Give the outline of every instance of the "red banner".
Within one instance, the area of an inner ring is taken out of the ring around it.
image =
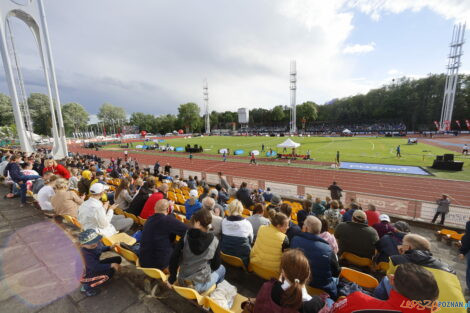
[[[469,131],[470,129],[470,120],[466,119],[468,120],[465,120],[467,128],[468,128]]]
[[[439,123],[436,121],[434,121],[434,125],[435,124],[437,130],[439,130]]]
[[[459,128],[461,128],[461,124],[459,120],[455,120],[455,121]]]

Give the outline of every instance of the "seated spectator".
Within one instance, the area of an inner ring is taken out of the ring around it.
[[[376,209],[376,207],[372,204],[368,204],[368,208],[365,212],[367,216],[368,226],[372,226],[378,223],[380,223],[380,218],[379,220],[380,214]],[[379,235],[380,237],[380,234]]]
[[[342,220],[342,216],[340,212],[339,204],[337,200],[332,200],[330,204],[330,208],[324,212],[324,217],[328,223],[329,227],[334,230],[341,222]]]
[[[23,207],[26,203],[26,199],[27,187],[26,182],[31,180],[35,180],[41,177],[38,175],[32,175],[30,176],[22,174],[19,165],[21,161],[21,157],[17,155],[12,155],[10,161],[5,168],[4,172],[7,172],[13,182],[19,184],[20,188],[21,203],[20,207]]]
[[[266,202],[270,202],[272,198],[273,194],[272,195],[271,190],[269,186],[267,189],[266,187],[266,191],[263,194],[263,196]]]
[[[198,210],[191,217],[191,227],[186,234],[177,244],[172,254],[169,267],[170,271],[169,283],[174,283],[177,279],[179,285],[184,287],[193,288],[200,293],[203,293],[214,285],[224,281],[225,269],[220,260],[220,245],[218,239],[212,234],[207,232],[212,221],[212,216],[208,210]]]
[[[80,179],[78,183],[78,187],[79,195],[82,196],[84,196],[82,195],[88,196],[91,183],[93,179],[92,172],[88,170],[84,170],[81,174],[82,178]]]
[[[339,250],[338,245],[336,239],[333,234],[330,233],[329,230],[330,229],[327,221],[323,216],[318,218],[321,222],[321,228],[319,236],[323,239],[328,243],[335,254],[337,254]]]
[[[267,206],[267,210],[269,213],[269,210],[273,209],[277,212],[281,211],[280,210],[280,207],[282,203],[282,200],[280,196],[275,194],[273,194],[270,204]]]
[[[84,229],[94,229],[99,234],[106,237],[112,236],[119,231],[128,231],[133,224],[133,220],[120,215],[114,215],[113,211],[117,206],[115,205],[109,206],[109,201],[103,204],[100,200],[105,191],[105,186],[99,183],[95,183],[90,189],[90,194],[89,199],[82,203],[78,210],[78,220]]]
[[[209,195],[210,188],[208,187],[210,186],[205,186],[204,188],[203,186],[203,191],[199,197],[198,200],[200,202],[202,202],[203,199]]]
[[[420,266],[431,272],[437,283],[439,290],[439,295],[437,300],[441,302],[446,301],[462,302],[465,303],[465,301],[459,280],[454,270],[449,265],[444,263],[437,259],[435,259],[430,251],[431,245],[427,239],[417,234],[408,234],[403,239],[403,244],[399,247],[400,255],[390,256],[389,268],[386,274],[393,274],[404,264],[412,263]],[[374,296],[383,300],[391,298],[392,283],[386,275],[382,280],[374,292]],[[466,312],[466,308],[449,308],[441,307],[441,312]],[[410,286],[416,289],[417,287],[412,285],[409,281]]]
[[[305,199],[302,203],[302,210],[298,211],[297,214],[297,219],[298,225],[301,229],[303,226],[303,224],[305,220],[311,213],[312,204],[311,200]]]
[[[116,246],[103,246],[100,241],[103,236],[100,235],[92,229],[87,229],[79,234],[79,240],[81,247],[81,252],[85,265],[85,269],[81,281],[82,285],[81,290],[87,296],[95,296],[100,291],[96,287],[113,277],[114,273],[120,269],[120,264],[122,260],[120,256],[116,256],[103,259],[100,259],[102,252],[111,251]]]
[[[222,232],[222,217],[216,215],[214,211],[216,204],[215,200],[211,197],[207,197],[203,199],[202,204],[202,209],[204,209],[209,210],[212,216],[212,221],[211,226],[212,226],[209,232],[214,234],[218,239],[220,239]]]
[[[232,197],[236,197],[236,195],[238,191],[238,190],[235,185],[235,184],[232,183],[232,184],[228,190],[227,191],[227,192],[229,196],[229,198]]]
[[[254,203],[264,203],[265,201],[265,200],[262,194],[262,190],[260,189],[255,189],[252,194],[251,197]]]
[[[21,170],[22,174],[28,176],[30,175],[39,176],[38,172],[37,172],[31,168],[33,168],[33,164],[30,162],[23,162],[25,163],[21,164]],[[32,190],[33,182],[33,180],[29,180],[26,182],[27,186],[27,190]]]
[[[380,223],[377,223],[372,226],[377,232],[379,236],[379,238],[383,237],[386,234],[390,232],[394,232],[396,230],[395,229],[390,222],[390,220],[389,216],[385,214],[381,214],[379,217]]]
[[[301,232],[301,231],[300,227],[291,221],[292,209],[291,205],[287,203],[282,203],[280,207],[280,212],[284,214],[288,217],[289,223],[288,230],[287,228],[286,234],[289,240],[290,241],[291,241],[293,237]]]
[[[269,219],[265,218],[264,215],[264,204],[260,203],[256,203],[254,207],[252,216],[248,217],[247,220],[251,223],[253,230],[254,237],[253,241],[255,241],[260,226],[265,225],[269,225]]]
[[[39,191],[37,196],[37,200],[41,209],[42,210],[50,214],[54,214],[54,209],[51,203],[51,199],[55,194],[55,182],[58,178],[58,176],[54,175],[52,175],[46,183],[44,187]]]
[[[366,214],[361,210],[355,210],[355,211],[352,217],[352,221],[340,223],[336,228],[334,234],[338,242],[340,256],[343,252],[349,252],[361,257],[368,258],[372,258],[375,252],[375,244],[379,239],[378,235],[375,229],[367,225]]]
[[[62,178],[69,179],[71,175],[70,174],[66,168],[62,165],[57,163],[55,160],[51,159],[47,159],[46,161],[45,159],[45,166],[43,170],[43,173],[50,171],[51,172],[55,175],[61,176]]]
[[[197,189],[197,183],[192,176],[189,176],[188,179],[187,183],[187,187],[190,189]]]
[[[251,198],[251,193],[247,186],[247,184],[246,182],[242,182],[239,189],[236,193],[236,198],[241,201],[244,207],[249,208],[254,204],[253,200]]]
[[[352,217],[354,213],[356,210],[360,210],[360,207],[354,202],[353,198],[352,201],[350,205],[350,209],[345,212],[342,217],[342,221],[344,222],[348,222],[352,220]],[[366,217],[367,219],[367,216]]]
[[[321,222],[316,216],[310,216],[305,220],[302,231],[292,239],[290,246],[292,248],[299,248],[304,252],[309,262],[312,273],[312,278],[310,282],[310,286],[321,289],[328,293],[332,299],[337,299],[337,281],[333,278],[339,276],[340,270],[336,255],[333,251],[328,243],[319,236],[321,229]]]
[[[223,218],[225,215],[225,208],[223,205],[219,204],[218,199],[219,192],[215,189],[211,189],[209,192],[209,197],[211,197],[215,202],[214,206],[212,210],[213,215],[218,216]]]
[[[306,290],[306,286],[309,282],[311,271],[311,267],[308,260],[300,250],[296,249],[291,249],[282,254],[281,265],[281,277],[277,280],[273,279],[264,283],[257,295],[253,311],[254,313],[279,312],[302,312],[315,313],[320,311],[324,306],[324,301],[318,296],[310,296]]]
[[[289,247],[289,241],[286,232],[288,228],[289,221],[286,215],[282,213],[278,213],[273,209],[269,211],[270,220],[271,224],[260,226],[255,243],[250,254],[250,263],[275,273],[279,273],[280,263],[283,251]]]
[[[50,201],[56,215],[69,215],[73,217],[77,218],[78,214],[78,207],[83,203],[85,196],[79,197],[77,193],[71,190],[67,190],[68,186],[67,180],[61,178],[56,180],[55,187],[55,193],[52,197]]]
[[[34,184],[33,182],[32,190],[33,194],[38,194],[39,190],[43,188],[41,187],[44,187],[46,181],[50,181],[49,180],[52,175],[55,175],[51,172],[48,172],[44,173],[43,177],[41,177],[35,180]]]
[[[385,301],[377,299],[359,291],[354,292],[350,294],[345,298],[340,300],[334,304],[332,312],[337,313],[364,312],[401,312],[406,313],[433,312],[435,308],[430,306],[426,307],[420,305],[408,307],[403,305],[412,301],[421,302],[429,301],[431,303],[437,299],[441,291],[435,279],[431,273],[423,267],[409,263],[398,266],[394,275],[392,275],[391,284],[393,287],[390,291],[390,297]]]
[[[228,206],[229,216],[225,217],[222,222],[221,252],[231,255],[241,258],[247,267],[248,266],[251,247],[252,242],[253,244],[253,229],[251,223],[242,217],[241,215],[243,211],[243,206],[241,202],[237,200],[233,200]]]
[[[115,202],[120,209],[124,210],[124,211],[128,209],[130,204],[132,201],[132,197],[129,190],[130,182],[128,178],[123,178],[120,183],[115,192]]]
[[[375,263],[385,262],[389,263],[389,257],[395,255],[400,255],[398,248],[402,243],[404,236],[410,232],[409,224],[403,221],[397,221],[394,225],[396,232],[391,232],[383,236],[376,244],[376,248],[378,252],[374,258]]]
[[[158,201],[162,199],[166,199],[168,190],[169,189],[167,184],[164,183],[158,187],[158,192],[153,193],[147,200],[139,216],[144,219],[146,219],[153,215],[155,212],[155,206]]]
[[[155,214],[149,217],[144,226],[140,242],[139,261],[142,267],[159,268],[157,269],[163,270],[167,269],[169,265],[171,255],[173,251],[173,242],[176,235],[183,237],[188,228],[185,224],[176,219],[174,215],[168,214],[170,202],[165,199],[161,199],[155,204],[154,209]]]
[[[231,198],[230,197],[226,190],[219,184],[217,184],[216,187],[217,193],[218,191],[217,200],[218,204],[222,205],[226,205],[227,201]]]
[[[152,179],[145,181],[143,185],[139,190],[137,194],[133,199],[130,204],[128,210],[127,208],[127,212],[131,213],[137,216],[139,216],[146,202],[150,196],[154,193],[155,189],[155,181]]]
[[[79,170],[76,168],[72,168],[70,172],[71,174],[71,176],[68,182],[69,184],[67,189],[79,191],[78,190],[79,174]]]
[[[226,190],[228,191],[229,190],[231,186],[229,185],[227,181],[223,176],[222,172],[218,172],[219,179],[221,187]]]
[[[202,206],[200,202],[198,200],[198,194],[197,190],[193,189],[189,191],[190,198],[185,201],[186,219],[190,220],[192,216],[196,211],[200,210]]]
[[[312,208],[312,214],[318,217],[323,215],[326,209],[324,205],[322,203],[321,199],[317,197],[314,202]]]

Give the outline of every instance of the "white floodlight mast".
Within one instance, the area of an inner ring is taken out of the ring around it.
[[[461,57],[463,54],[462,46],[463,48],[466,24],[461,24],[461,23],[454,26],[451,43],[450,44],[450,51],[448,59],[447,72],[441,115],[439,126],[441,131],[450,130],[454,106],[455,95],[458,82],[458,74],[461,63]]]
[[[294,134],[297,132],[296,123],[296,81],[297,83],[296,61],[292,60],[290,64],[290,87],[291,109],[290,130],[290,134]]]
[[[206,134],[210,134],[210,118],[209,105],[208,86],[207,79],[205,79],[203,83],[203,97],[205,105],[205,132]]]

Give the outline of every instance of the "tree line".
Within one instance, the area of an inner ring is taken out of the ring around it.
[[[440,119],[445,81],[445,74],[430,75],[420,79],[401,78],[390,84],[371,90],[367,93],[339,99],[335,99],[323,105],[318,105],[310,100],[296,106],[298,128],[320,122],[333,123],[363,123],[379,121],[399,121],[405,123],[408,130],[428,130],[434,127],[433,121]],[[102,104],[97,115],[100,122],[89,126],[90,115],[81,104],[72,102],[61,105],[66,134],[70,136],[75,132],[92,131],[120,132],[123,126],[132,125],[151,133],[165,133],[181,129],[187,132],[204,132],[204,116],[201,116],[200,108],[196,103],[192,102],[179,105],[177,114],[156,115],[137,112],[132,113],[129,119],[123,108],[107,103]],[[276,105],[272,109],[256,108],[249,111],[249,127],[288,127],[291,113],[289,106]],[[49,98],[44,94],[32,93],[27,100],[35,134],[51,136],[51,125]],[[470,75],[460,75],[454,106],[454,120],[470,119]],[[210,115],[211,129],[230,129],[238,120],[237,112],[230,111],[220,112],[212,111]],[[6,95],[0,93],[0,126],[14,125],[13,113],[10,98]],[[458,128],[454,122],[453,129]]]

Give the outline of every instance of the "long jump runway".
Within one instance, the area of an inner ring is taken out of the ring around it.
[[[162,166],[166,163],[170,163],[172,167],[202,172],[215,173],[222,172],[226,175],[294,184],[326,188],[335,180],[344,190],[350,191],[428,201],[435,201],[444,193],[450,195],[454,205],[470,206],[470,182],[458,181],[430,178],[377,174],[354,172],[346,170],[331,170],[315,169],[270,165],[249,165],[247,158],[247,163],[231,162],[224,162],[216,160],[193,159],[191,163],[187,157],[174,157],[161,154],[150,155],[129,152],[129,156],[136,159],[142,165],[152,165],[158,160]],[[122,151],[96,151],[75,146],[69,146],[70,151],[85,154],[95,154],[101,157],[109,159],[112,157],[116,158],[124,156]]]

